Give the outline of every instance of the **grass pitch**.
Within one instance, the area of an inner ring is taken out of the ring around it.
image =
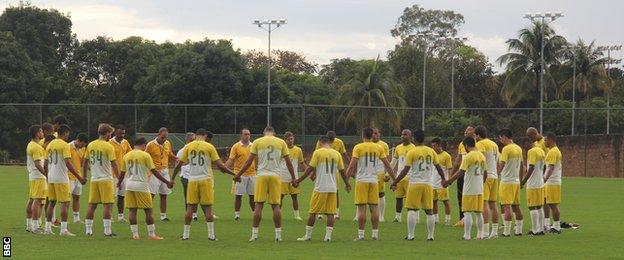
[[[624,254],[622,244],[624,229],[620,219],[624,213],[624,179],[574,178],[565,178],[563,185],[562,221],[575,222],[582,224],[579,230],[566,230],[560,235],[548,235],[541,237],[516,237],[479,241],[460,241],[463,229],[437,225],[436,230],[436,241],[426,241],[425,218],[421,212],[421,223],[416,226],[417,241],[404,241],[407,223],[392,223],[394,212],[394,197],[391,191],[387,190],[386,222],[380,224],[380,241],[370,241],[370,224],[367,223],[367,241],[352,242],[357,232],[356,223],[352,221],[354,210],[352,195],[341,190],[340,195],[342,219],[336,223],[331,244],[323,242],[325,221],[317,221],[312,242],[295,241],[305,233],[305,221],[294,221],[290,198],[285,198],[283,210],[283,243],[273,242],[274,232],[269,207],[265,207],[259,240],[252,243],[247,242],[251,232],[251,211],[243,205],[242,220],[233,221],[233,198],[230,194],[231,178],[222,174],[216,174],[215,195],[215,213],[220,217],[215,223],[216,234],[220,241],[208,241],[202,213],[199,221],[193,222],[191,230],[191,239],[187,241],[178,240],[183,228],[183,201],[181,184],[178,179],[169,201],[168,216],[173,221],[165,223],[156,220],[156,232],[166,239],[162,241],[148,241],[143,213],[139,212],[139,227],[142,240],[132,242],[128,223],[113,223],[113,230],[118,236],[114,238],[105,238],[102,234],[101,207],[99,207],[94,223],[94,237],[84,236],[84,224],[69,224],[69,228],[78,237],[61,237],[57,235],[33,235],[25,231],[25,206],[27,195],[28,180],[25,167],[0,167],[0,193],[2,200],[0,212],[0,235],[12,237],[12,256],[21,259],[46,258],[61,258],[70,259],[79,257],[100,258],[133,258],[137,259],[214,257],[231,259],[270,258],[282,259],[371,258],[375,259],[388,258],[488,258],[501,257],[524,258],[621,258]],[[308,179],[301,187],[300,201],[302,217],[306,219],[312,184]],[[524,233],[530,229],[530,221],[523,190],[521,200],[525,214]],[[88,191],[85,187],[81,201],[81,217],[84,221]],[[451,196],[453,223],[458,220],[455,196]],[[154,218],[158,219],[159,210],[155,208]],[[454,184],[450,194],[455,194]]]

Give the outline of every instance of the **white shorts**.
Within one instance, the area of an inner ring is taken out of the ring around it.
[[[167,186],[167,185],[154,176],[150,176],[150,190],[151,194],[170,195],[171,191]],[[166,180],[170,181],[170,177],[168,171],[168,169],[162,169],[161,171],[160,169],[160,173]]]
[[[119,179],[114,178],[114,187],[116,196],[120,196],[125,197],[126,191],[126,186],[127,178],[124,178],[124,180],[122,182],[121,188],[117,188],[118,180]]]
[[[72,195],[76,195],[80,196],[82,192],[82,184],[77,180],[70,180],[70,192]]]
[[[255,176],[241,176],[241,182],[235,182],[235,189],[234,194],[237,195],[253,195],[254,193]]]

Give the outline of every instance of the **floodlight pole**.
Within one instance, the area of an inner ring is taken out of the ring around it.
[[[254,20],[254,24],[268,32],[268,55],[267,78],[267,126],[271,126],[271,68],[272,64],[271,59],[271,36],[272,32],[280,27],[286,23],[285,18],[280,20]],[[263,27],[265,24],[267,27]],[[275,25],[275,27],[272,26]]]

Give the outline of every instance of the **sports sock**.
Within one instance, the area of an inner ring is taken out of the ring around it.
[[[546,230],[550,230],[551,226],[551,218],[544,218],[544,224],[545,222],[544,226]]]
[[[73,212],[73,221],[76,222],[80,221],[80,212]]]
[[[160,219],[162,220],[166,218],[167,218],[167,214],[165,213],[160,213]]]
[[[106,235],[110,235],[112,233],[111,222],[112,224],[111,219],[105,219],[103,220],[104,230],[104,234]]]
[[[560,221],[554,221],[553,226],[554,229],[558,231],[562,230],[561,229],[560,225]]]
[[[544,232],[545,221],[543,208],[537,210],[538,214],[538,219],[539,223],[538,224],[539,228],[538,232]]]
[[[332,233],[333,231],[333,227],[326,227],[326,231],[325,235],[324,240],[331,240]]]
[[[371,237],[375,239],[377,239],[379,237],[378,233],[378,229],[372,229],[372,232]]]
[[[49,231],[47,232],[51,231],[52,223],[51,221],[46,221],[45,226],[45,231]]]
[[[67,222],[66,221],[62,221],[61,224],[61,230],[59,231],[64,232],[68,232],[67,226]]]
[[[365,231],[362,229],[358,229],[358,238],[360,239],[364,239]]]
[[[311,238],[313,230],[313,226],[306,226],[305,234],[304,238],[309,239]]]
[[[507,221],[505,220],[503,224],[504,224],[504,228],[503,235],[508,236],[510,235],[511,229],[512,221]]]
[[[197,213],[193,212],[195,213],[192,213],[192,218],[197,218]],[[213,214],[213,216],[214,216],[214,215]]]
[[[463,238],[467,240],[471,238],[472,219],[472,212],[466,212],[465,211],[463,220],[464,222],[464,234]]]
[[[435,223],[439,223],[439,215],[437,214],[434,215],[435,221]]]
[[[151,237],[156,235],[155,232],[155,225],[153,224],[149,225],[147,225],[148,236],[150,236]]]
[[[481,229],[481,233],[484,237],[489,235],[490,231],[489,232],[490,228],[490,224],[488,223],[483,223],[483,228]]]
[[[407,213],[407,231],[408,235],[407,236],[409,239],[414,238],[414,235],[416,223],[417,222],[416,219],[417,212],[412,210],[409,210]]]
[[[94,233],[93,232],[92,227],[93,229],[93,219],[86,219],[85,222],[85,233],[90,234]]]
[[[434,238],[434,234],[435,228],[436,219],[434,215],[427,215],[427,233],[428,233],[427,237],[428,239],[432,239]]]
[[[257,227],[252,227],[252,239],[254,239],[258,238],[258,236],[259,228]]]
[[[380,220],[384,220],[385,213],[385,209],[386,201],[385,196],[379,199],[379,205],[378,203],[379,209],[379,218]]]
[[[498,236],[498,234],[499,224],[497,223],[492,223],[491,230],[490,237],[494,237]]]
[[[235,211],[235,217],[239,217],[240,219],[240,211]]]
[[[32,226],[33,226],[30,218],[27,218],[26,221],[26,229],[28,230],[32,230]]]
[[[523,220],[516,220],[515,225],[515,233],[516,235],[521,234],[522,234],[523,230]]]
[[[401,213],[399,212],[395,212],[395,219],[398,219],[396,220],[401,221]]]
[[[450,215],[445,215],[445,225],[450,225],[451,221],[451,215],[449,214]]]
[[[124,218],[124,213],[118,213],[118,217],[117,215],[118,219],[119,220],[125,219]]]
[[[138,229],[138,225],[136,224],[134,225],[130,225],[130,228],[133,236],[139,236]]]
[[[486,235],[488,233],[484,232],[484,223],[483,214],[479,212],[480,213],[473,213],[475,216],[476,220],[477,234],[477,238],[479,239],[483,239]]]
[[[532,209],[534,210],[530,210],[531,224],[531,232],[534,234],[540,232],[538,231],[539,221],[539,216],[538,209]]]
[[[184,225],[183,234],[182,238],[184,239],[188,239],[190,235],[190,227],[192,226],[188,225]]]
[[[208,238],[213,239],[215,238],[214,223],[215,222],[206,222],[207,224],[207,228]]]
[[[336,208],[336,212],[335,217],[339,218],[339,208]]]
[[[300,217],[300,215],[299,210],[294,210],[294,216],[295,218]]]
[[[38,230],[40,228],[40,224],[39,220],[32,219],[31,221],[32,227],[31,225],[31,230]]]
[[[281,232],[282,232],[281,228],[275,228],[275,238],[279,240],[281,240]]]

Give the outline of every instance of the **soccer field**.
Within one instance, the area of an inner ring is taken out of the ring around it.
[[[565,229],[561,235],[548,235],[540,237],[525,236],[478,241],[460,241],[464,229],[437,225],[436,230],[436,241],[426,241],[426,227],[422,224],[426,218],[421,215],[421,222],[417,227],[415,241],[404,241],[406,223],[392,223],[394,212],[394,197],[390,191],[387,198],[386,222],[380,224],[380,241],[370,241],[370,227],[367,222],[367,241],[359,242],[352,241],[357,232],[356,223],[351,220],[354,214],[352,194],[341,191],[341,219],[336,223],[331,243],[322,242],[325,221],[318,221],[311,242],[300,242],[295,240],[304,234],[305,222],[293,220],[290,199],[285,197],[283,213],[283,242],[277,243],[273,241],[274,234],[270,211],[266,207],[260,229],[260,239],[252,243],[247,242],[251,231],[251,211],[242,210],[242,220],[233,221],[232,197],[229,193],[231,178],[217,173],[215,188],[215,213],[220,217],[215,224],[216,234],[220,241],[208,241],[204,221],[193,221],[190,240],[182,242],[178,239],[182,232],[183,209],[182,188],[179,180],[170,199],[168,214],[172,221],[165,223],[156,220],[156,232],[166,239],[158,242],[147,240],[143,214],[139,213],[141,241],[132,241],[128,223],[113,223],[113,230],[118,236],[114,238],[105,238],[102,233],[101,206],[94,222],[94,237],[84,236],[84,224],[69,224],[69,230],[76,233],[77,237],[61,237],[57,235],[33,235],[25,231],[25,208],[27,189],[27,176],[25,167],[0,167],[0,193],[3,200],[0,215],[0,232],[3,237],[11,236],[13,257],[25,259],[40,258],[70,258],[78,257],[101,258],[188,258],[209,257],[245,259],[267,257],[282,259],[307,258],[414,258],[418,257],[469,258],[497,257],[584,258],[618,258],[624,255],[623,247],[624,229],[620,218],[624,212],[624,179],[574,178],[564,178],[562,221],[579,223],[581,227],[576,230]],[[312,184],[309,180],[302,184],[301,205],[302,217],[306,218]],[[522,202],[525,215],[524,232],[530,230],[530,221],[522,190]],[[80,216],[84,219],[88,191],[84,189]],[[453,223],[457,221],[456,200],[452,195],[453,215]],[[159,213],[155,209],[155,219]],[[58,234],[58,228],[53,231]]]

